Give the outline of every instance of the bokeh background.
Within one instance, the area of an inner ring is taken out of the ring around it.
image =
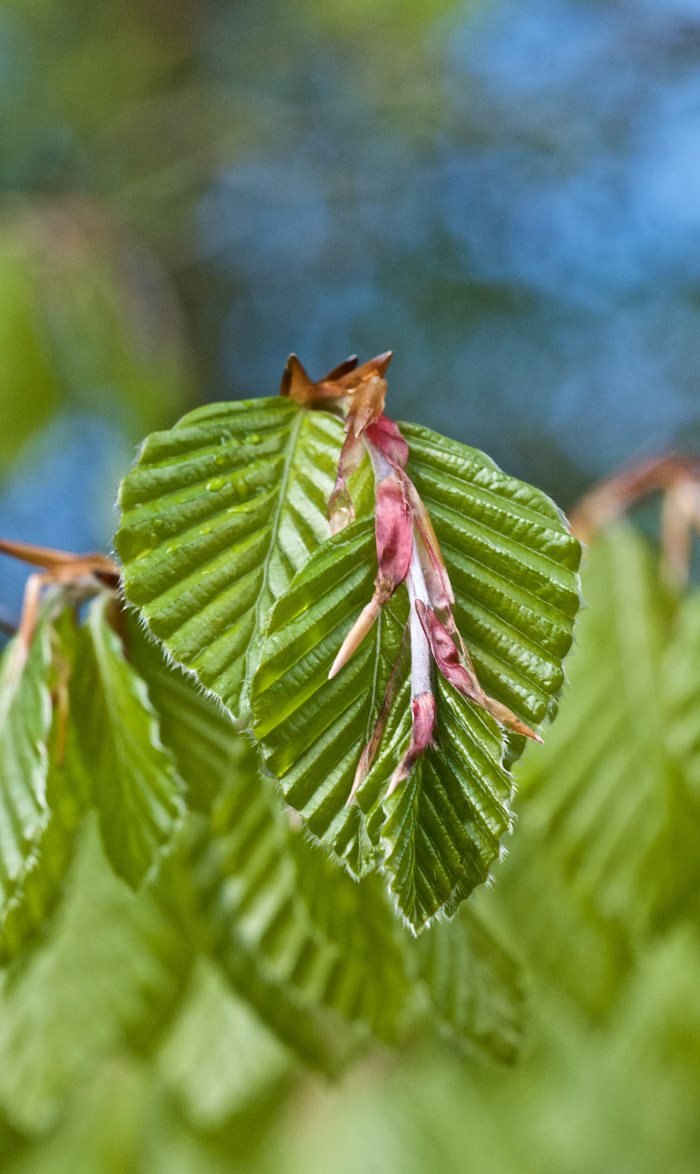
[[[700,0],[109,0],[1,0],[0,28],[0,525],[3,535],[74,549],[110,549],[116,485],[143,435],[206,400],[275,395],[286,357],[293,349],[316,377],[353,351],[363,358],[391,347],[390,413],[424,423],[485,450],[508,471],[540,485],[567,509],[595,481],[641,455],[671,448],[700,453]],[[638,1018],[629,1009],[614,1040],[567,1020],[575,1047],[506,1076],[434,1049],[397,1066],[380,1059],[339,1091],[303,1085],[269,1168],[294,1171],[629,1171],[699,1168],[696,1086],[661,1098]],[[649,959],[634,998],[645,1015],[662,1001],[673,1018],[669,979],[683,970],[686,945],[679,939]],[[96,1120],[117,1102],[138,1118],[139,1079],[116,1071],[94,1090]],[[5,561],[0,566],[0,604],[7,617],[18,613],[24,572]],[[197,1170],[200,1158],[177,1157],[174,1142],[168,1169]],[[542,1014],[533,1039],[557,1033]],[[115,1169],[133,1170],[115,1142]]]

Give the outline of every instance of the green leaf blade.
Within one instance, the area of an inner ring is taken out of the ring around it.
[[[156,887],[144,886],[137,895],[118,880],[108,866],[94,826],[90,821],[83,829],[69,879],[67,896],[45,942],[27,961],[27,966],[7,972],[0,1002],[0,1103],[17,1126],[30,1132],[50,1126],[80,1081],[90,1076],[99,1060],[131,1042],[142,1053],[158,1039],[181,995],[192,964],[191,950],[160,900]]]
[[[531,820],[574,890],[604,917],[620,920],[634,935],[644,927],[659,896],[660,876],[653,862],[658,838],[663,835],[678,786],[678,766],[670,750],[673,731],[664,671],[664,647],[668,632],[668,619],[652,555],[643,539],[628,524],[617,524],[595,540],[584,577],[584,593],[588,606],[581,617],[577,651],[571,660],[569,694],[545,746],[534,749],[520,776],[526,819]]]
[[[246,748],[246,742],[237,731],[230,714],[216,698],[206,692],[180,666],[165,659],[162,648],[142,631],[131,614],[127,617],[129,658],[146,683],[150,700],[158,714],[160,737],[165,747],[173,754],[179,773],[187,786],[187,806],[196,811],[209,812],[223,785],[238,769]]]
[[[252,745],[247,750],[247,764],[229,784],[213,816],[212,839],[202,844],[195,857],[195,878],[205,919],[211,928],[213,951],[234,986],[272,1029],[308,1063],[333,1071],[357,1048],[369,1031],[386,1042],[396,1042],[410,993],[403,952],[391,911],[375,876],[356,883],[292,826],[276,795],[273,781],[258,772],[258,753]]]
[[[51,705],[48,681],[50,662],[49,630],[42,624],[35,634],[26,663],[20,668],[17,656],[19,648],[17,637],[7,645],[0,663],[0,880],[6,893],[13,887],[25,866],[32,848],[47,825],[49,813],[46,797],[46,785],[48,774],[48,740],[51,723]]]
[[[502,764],[504,738],[494,720],[468,703],[441,679],[436,682],[438,705],[438,741],[391,800],[383,804],[387,785],[410,737],[410,688],[407,680],[396,698],[377,757],[357,796],[358,808],[346,806],[362,746],[369,737],[398,651],[407,618],[408,600],[402,587],[344,670],[329,682],[327,673],[344,636],[371,592],[377,562],[372,522],[368,519],[353,523],[316,552],[272,612],[262,662],[253,684],[254,730],[261,743],[266,767],[279,778],[287,802],[299,812],[311,832],[347,863],[362,866],[372,853],[359,849],[361,835],[384,854],[384,867],[397,907],[415,932],[438,913],[450,909],[487,877],[490,864],[499,854],[499,838],[509,827],[510,780]]]
[[[500,837],[510,829],[511,781],[502,764],[503,743],[495,722],[455,692],[442,678],[437,678],[438,730],[436,746],[429,747],[403,786],[386,801],[382,793],[396,761],[397,746],[390,726],[368,779],[360,793],[360,803],[370,802],[366,817],[371,836],[377,828],[384,855],[383,865],[397,908],[415,933],[441,913],[452,913],[471,892],[488,878],[490,866],[500,855]],[[410,732],[408,688],[397,700],[397,722],[403,722],[403,751]]]
[[[210,406],[189,414],[169,432],[154,434],[144,445],[137,465],[123,482],[119,493],[123,519],[115,543],[124,564],[124,588],[153,631],[177,660],[190,670],[238,716],[247,711],[249,681],[256,666],[262,632],[271,603],[284,592],[310,553],[329,533],[326,511],[343,439],[342,422],[324,412],[309,412],[282,398]],[[357,475],[360,497],[369,484],[368,476]]]
[[[287,802],[298,811],[313,834],[331,845],[340,856],[345,853],[337,839],[350,817],[346,808],[361,748],[369,736],[404,629],[389,608],[338,677],[328,682],[328,673],[342,640],[371,592],[377,567],[372,522],[368,519],[353,523],[315,552],[271,614],[262,661],[253,683],[254,731],[262,746],[265,765],[280,781]]]
[[[51,728],[53,719],[51,699],[51,628],[42,619],[33,639],[26,663],[20,669],[16,661],[17,641],[12,641],[5,650],[0,667],[0,965],[6,964],[33,944],[40,935],[60,896],[61,885],[71,854],[72,832],[54,806],[60,772],[50,761]]]
[[[182,815],[184,786],[172,757],[161,742],[157,717],[143,680],[125,658],[119,637],[107,621],[110,596],[102,595],[92,603],[78,639],[71,691],[71,705],[74,723],[81,728],[76,744],[83,775],[100,817],[100,826],[107,855],[116,873],[134,887],[138,887],[155,862],[160,849],[169,841]]]
[[[505,474],[483,453],[414,424],[400,425],[411,451],[407,470],[430,513],[455,592],[455,616],[483,687],[531,726],[556,712],[556,698],[564,681],[561,661],[571,647],[573,622],[580,601],[578,575],[580,544],[573,538],[560,511],[541,491]]]
[[[447,923],[437,924],[417,941],[420,976],[428,990],[433,1011],[442,1029],[466,1048],[475,1047],[489,1056],[504,1063],[513,1063],[517,1058],[522,1041],[524,1022],[524,993],[521,971],[517,962],[470,907],[464,905],[455,917]]]

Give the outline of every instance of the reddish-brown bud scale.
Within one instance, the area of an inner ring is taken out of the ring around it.
[[[469,671],[462,661],[454,641],[433,611],[419,600],[414,604],[423,629],[429,642],[432,654],[441,673],[461,694],[478,705],[492,715],[498,722],[514,732],[540,742],[542,738],[521,720],[506,706],[488,696],[481,687],[474,673]]]
[[[433,611],[418,600],[415,606],[424,631],[430,645],[431,651],[440,672],[460,693],[472,700],[480,701],[484,694],[478,683],[461,661],[458,650],[452,638]]]
[[[381,413],[377,419],[366,428],[366,435],[370,442],[390,461],[401,469],[405,467],[409,453],[408,446],[397,425],[385,415]]]
[[[413,515],[401,485],[394,477],[390,476],[379,482],[376,487],[375,531],[378,562],[378,586],[392,591],[407,578],[411,560],[413,544]]]
[[[437,711],[435,698],[432,693],[424,693],[412,698],[412,729],[409,747],[393,774],[387,792],[387,797],[391,795],[396,789],[409,775],[415,763],[432,742],[436,726]]]
[[[411,748],[416,755],[422,753],[432,741],[436,723],[436,701],[433,693],[425,693],[413,698],[412,703],[412,712],[413,718],[411,742]]]

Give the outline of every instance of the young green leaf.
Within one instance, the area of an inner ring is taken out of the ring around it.
[[[200,959],[194,970],[187,996],[156,1057],[157,1068],[165,1084],[174,1092],[188,1119],[196,1130],[208,1134],[220,1131],[254,1107],[286,1089],[292,1066],[291,1055],[234,992],[216,965],[208,959]]]
[[[188,806],[196,811],[208,812],[225,782],[237,773],[248,744],[236,729],[230,714],[216,698],[208,694],[174,662],[168,663],[160,646],[142,632],[131,613],[127,618],[129,659],[147,685],[149,697],[158,714],[160,737],[165,747],[172,752],[179,772],[186,784]]]
[[[125,593],[172,655],[218,695],[237,717],[247,713],[250,681],[258,661],[262,634],[270,606],[285,590],[312,550],[330,533],[325,508],[333,486],[344,434],[341,421],[326,413],[300,408],[290,399],[274,398],[208,406],[186,415],[171,431],[153,434],[144,443],[136,466],[121,483],[119,501],[123,517],[115,544],[123,563]],[[369,492],[371,479],[366,470],[356,475]]]
[[[686,788],[681,763],[672,752],[672,690],[666,683],[664,646],[669,634],[669,617],[653,556],[642,537],[626,524],[618,524],[599,536],[592,547],[583,590],[588,606],[580,622],[577,653],[571,659],[569,691],[560,716],[544,748],[536,747],[520,776],[525,824],[537,828],[543,845],[560,864],[575,889],[605,917],[619,919],[633,934],[647,928],[655,910],[669,899],[663,888],[673,879],[659,865],[659,844],[666,842],[665,860],[672,860],[677,882],[689,867],[687,890],[697,887],[696,849],[679,855],[679,833],[697,826],[700,807]]]
[[[263,664],[255,685],[255,730],[264,740],[267,762],[316,836],[328,840],[358,873],[372,862],[383,833],[384,860],[394,895],[407,920],[417,929],[437,912],[452,909],[486,876],[508,822],[509,783],[502,766],[505,738],[490,718],[473,714],[470,704],[440,685],[445,738],[437,751],[430,747],[383,813],[377,785],[405,777],[413,760],[403,726],[392,749],[404,748],[387,775],[386,734],[376,764],[363,783],[360,806],[370,819],[342,810],[352,788],[351,759],[370,738],[402,637],[407,608],[403,590],[385,609],[377,629],[332,687],[319,677],[328,641],[347,634],[352,608],[370,598],[375,559],[366,542],[354,569],[332,564],[341,542],[318,571],[323,581],[309,583],[292,631],[283,634],[284,607],[276,607],[263,657],[276,658],[284,641],[294,645],[283,671]],[[171,431],[148,438],[136,469],[123,481],[120,499],[123,515],[117,546],[124,561],[126,593],[170,652],[234,711],[248,716],[253,675],[261,660],[261,643],[274,600],[282,600],[327,533],[326,510],[344,434],[337,419],[282,399],[210,407],[191,414]],[[512,710],[513,723],[536,723],[554,712],[578,597],[579,546],[554,505],[539,491],[505,476],[483,455],[422,428],[406,426],[410,474],[431,514],[455,589],[455,615],[498,714]],[[356,515],[371,512],[361,490],[367,475],[360,469],[353,495]],[[320,629],[309,623],[317,590],[327,590]],[[509,762],[522,750],[522,736],[508,735]],[[476,785],[463,787],[459,779],[463,765]],[[442,766],[451,778],[446,792]],[[327,386],[308,384],[315,394]]]
[[[399,1034],[410,991],[401,945],[396,936],[393,916],[375,876],[358,883],[336,867],[295,828],[280,803],[272,780],[259,773],[257,750],[249,746],[247,766],[230,783],[213,815],[212,836],[205,837],[197,853],[195,875],[204,917],[211,929],[213,951],[237,991],[253,1005],[265,1022],[308,1063],[335,1071],[369,1028],[379,1038],[393,1043]]]
[[[445,1031],[466,1047],[475,1047],[495,1059],[511,1063],[517,1058],[522,1040],[524,1012],[524,995],[520,967],[513,957],[495,937],[470,906],[463,906],[450,922],[434,925],[429,933],[421,935],[416,944],[420,962],[420,975],[427,987],[436,1017]]]
[[[482,452],[414,424],[399,425],[410,449],[407,470],[432,520],[455,594],[454,615],[482,686],[494,698],[514,711],[525,723],[535,726],[556,712],[556,701],[564,680],[563,661],[571,646],[573,623],[579,604],[579,580],[580,544],[571,534],[562,513],[543,492],[504,473]],[[522,751],[525,739],[511,736],[510,765]]]
[[[48,683],[50,660],[49,628],[42,624],[36,632],[26,663],[22,664],[18,655],[19,646],[17,637],[8,644],[0,661],[0,877],[5,901],[9,897],[48,821],[48,807],[46,801],[46,783],[48,772],[48,739],[51,723],[51,702]]]
[[[70,703],[74,727],[79,729],[76,745],[82,771],[100,816],[100,827],[107,855],[116,873],[136,888],[157,859],[159,849],[170,840],[182,812],[184,787],[171,754],[162,744],[157,717],[144,682],[125,657],[121,642],[106,616],[112,599],[105,593],[91,602],[84,625],[79,634],[71,684]]]
[[[373,581],[376,564],[372,523],[368,520],[353,523],[317,550],[272,612],[261,664],[253,685],[254,730],[261,743],[267,768],[280,779],[286,800],[300,813],[310,830],[357,870],[367,853],[366,845],[380,845],[392,895],[406,920],[416,931],[438,912],[450,912],[484,879],[499,850],[499,837],[509,826],[510,779],[501,764],[504,738],[494,719],[464,699],[441,677],[437,683],[437,739],[396,792],[385,801],[386,786],[409,741],[411,721],[407,681],[395,700],[376,758],[357,794],[358,809],[347,806],[361,747],[369,738],[398,652],[407,617],[407,601],[395,595],[342,673],[328,681],[328,669],[347,629],[352,625]]]
[[[98,1061],[129,1040],[142,1051],[158,1039],[186,983],[192,958],[190,950],[149,885],[135,895],[115,877],[108,866],[93,824],[86,826],[69,879],[68,894],[44,944],[20,967],[7,972],[0,1001],[0,1104],[18,1127],[32,1131],[48,1126],[78,1082],[89,1075]]]
[[[49,679],[51,661],[50,630],[46,622],[41,622],[34,636],[27,660],[22,665],[17,655],[19,646],[16,638],[8,644],[0,661],[0,961],[5,962],[21,950],[43,919],[39,911],[41,893],[46,889],[47,878],[39,863],[41,852],[50,863],[56,856],[48,833],[52,818],[47,798],[49,763],[48,743],[52,719]],[[55,879],[48,870],[49,888]]]

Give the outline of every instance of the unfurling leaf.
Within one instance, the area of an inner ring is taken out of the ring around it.
[[[342,630],[372,581],[373,526],[369,520],[351,525],[316,552],[272,613],[263,659],[254,684],[255,731],[260,740],[268,769],[279,777],[288,803],[298,810],[312,832],[355,868],[362,855],[361,838],[378,848],[382,839],[390,885],[404,916],[415,929],[485,879],[498,850],[498,836],[508,827],[509,778],[499,765],[503,742],[494,722],[445,685],[438,693],[438,741],[388,804],[388,819],[381,802],[388,783],[410,740],[411,714],[405,684],[393,707],[377,756],[356,797],[361,813],[347,806],[361,745],[382,702],[405,627],[407,601],[391,603],[384,609],[379,623],[339,677],[327,682],[327,666]]]
[[[254,728],[269,768],[280,779],[287,801],[297,809],[313,833],[356,869],[375,861],[371,853],[381,849],[392,892],[403,915],[416,930],[438,912],[452,910],[486,875],[499,850],[499,837],[508,827],[509,778],[503,767],[504,739],[502,728],[445,682],[437,684],[436,735],[426,753],[383,806],[382,798],[398,765],[409,750],[411,723],[408,686],[398,690],[389,715],[381,711],[408,619],[408,600],[401,589],[382,607],[380,618],[339,675],[327,683],[326,675],[372,588],[377,563],[372,522],[358,522],[325,543],[307,563],[272,612],[261,662],[253,687]],[[537,723],[554,711],[579,599],[577,569],[580,551],[556,508],[541,493],[504,475],[483,455],[428,432],[402,426],[413,446],[407,467],[428,503],[454,591],[454,612],[478,672],[494,700],[523,721]],[[356,746],[368,743],[374,764],[356,791],[360,813],[345,811],[359,761]],[[373,729],[380,713],[384,730],[378,749],[372,745]],[[507,748],[511,762],[522,748],[521,738]]]

